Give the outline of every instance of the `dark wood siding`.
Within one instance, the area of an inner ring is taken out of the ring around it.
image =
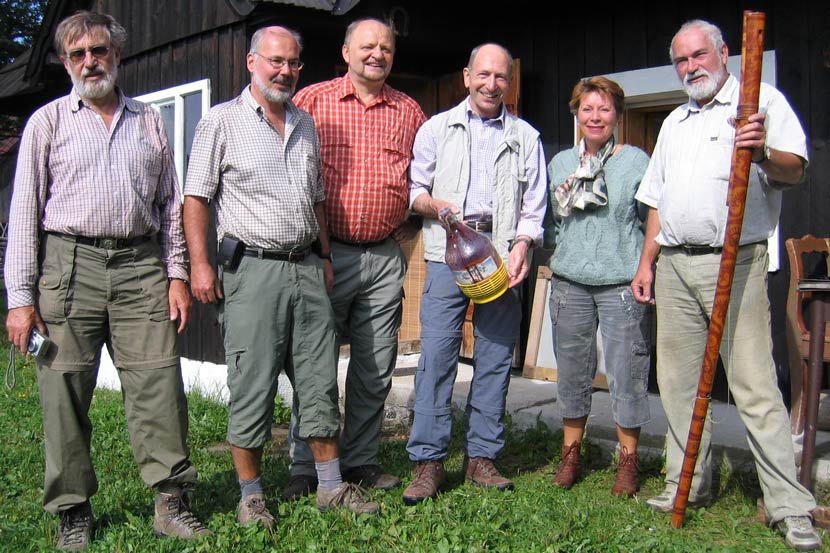
[[[233,98],[249,80],[244,60],[252,30],[266,24],[285,24],[301,32],[305,40],[303,58],[306,63],[299,86],[331,78],[343,64],[339,50],[346,24],[359,17],[388,15],[393,5],[402,9],[407,32],[398,37],[395,72],[420,77],[410,81],[418,84],[462,69],[473,46],[484,41],[501,42],[522,60],[522,96],[520,106],[523,116],[541,131],[548,158],[572,143],[572,120],[567,107],[571,89],[580,77],[667,65],[669,41],[682,22],[694,18],[709,19],[721,27],[732,54],[740,54],[742,9],[755,9],[767,12],[766,49],[776,49],[778,87],[786,94],[803,123],[810,139],[811,162],[807,182],[785,195],[781,224],[781,239],[805,234],[830,235],[830,159],[828,155],[830,70],[830,4],[793,0],[786,2],[707,1],[695,3],[639,1],[557,7],[552,16],[542,16],[538,1],[518,0],[509,3],[481,1],[472,10],[469,4],[432,0],[363,0],[344,17],[264,2],[243,19],[222,0],[150,0],[139,2],[100,0],[97,7],[112,14],[126,26],[131,38],[124,52],[120,83],[128,94],[137,95],[203,78],[210,78],[213,104]],[[770,278],[776,357],[782,360],[784,311],[788,274],[785,258],[783,269]],[[199,350],[198,341],[191,341],[192,350]]]

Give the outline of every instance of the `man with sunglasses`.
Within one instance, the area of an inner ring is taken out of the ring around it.
[[[325,216],[319,142],[312,118],[291,102],[300,71],[301,39],[296,32],[277,26],[259,29],[253,34],[246,62],[252,82],[237,98],[212,108],[197,126],[185,189],[184,224],[192,265],[192,291],[198,301],[217,304],[228,366],[229,408],[228,437],[241,491],[236,521],[275,529],[277,523],[266,506],[261,478],[263,446],[271,436],[278,373],[286,370],[297,396],[299,433],[311,448],[318,482],[316,502],[320,511],[341,506],[358,513],[377,514],[379,505],[365,500],[357,487],[341,480],[337,439],[339,416],[337,392],[337,349],[332,308],[328,296],[333,278]],[[218,278],[208,258],[207,238],[210,209],[208,201],[215,204],[222,271]],[[228,250],[239,254],[223,261]]]
[[[33,328],[49,336],[53,345],[36,362],[45,438],[44,510],[60,516],[58,549],[79,551],[87,546],[93,521],[90,499],[98,488],[90,452],[92,426],[88,414],[96,382],[102,346],[106,345],[120,376],[133,452],[144,482],[156,490],[154,526],[156,534],[191,539],[211,533],[190,512],[185,491],[196,482],[197,472],[190,462],[186,441],[188,418],[175,335],[186,327],[190,306],[179,190],[170,150],[160,116],[148,106],[124,96],[115,85],[121,48],[127,38],[124,28],[108,15],[84,11],[66,18],[56,29],[55,47],[74,85],[71,93],[44,106],[31,116],[22,136],[15,179],[5,273],[9,306],[7,329],[11,343],[24,352]]]

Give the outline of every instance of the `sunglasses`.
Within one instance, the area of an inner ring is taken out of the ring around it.
[[[109,46],[98,45],[88,49],[76,49],[68,52],[67,55],[72,63],[77,64],[85,60],[87,52],[91,54],[95,58],[100,60],[108,55],[111,49]]]

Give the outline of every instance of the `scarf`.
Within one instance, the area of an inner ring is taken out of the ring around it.
[[[596,156],[589,154],[586,149],[586,142],[584,138],[580,141],[579,150],[579,164],[575,171],[563,183],[555,189],[554,193],[557,203],[556,210],[557,214],[563,217],[569,216],[574,208],[582,210],[589,210],[607,204],[607,191],[604,179],[604,165],[613,153],[616,145],[613,134],[608,142],[598,151]]]

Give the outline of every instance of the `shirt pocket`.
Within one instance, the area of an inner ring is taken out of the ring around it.
[[[161,173],[164,160],[163,151],[148,140],[142,137],[130,152],[129,164],[132,189],[145,201],[153,198]]]

